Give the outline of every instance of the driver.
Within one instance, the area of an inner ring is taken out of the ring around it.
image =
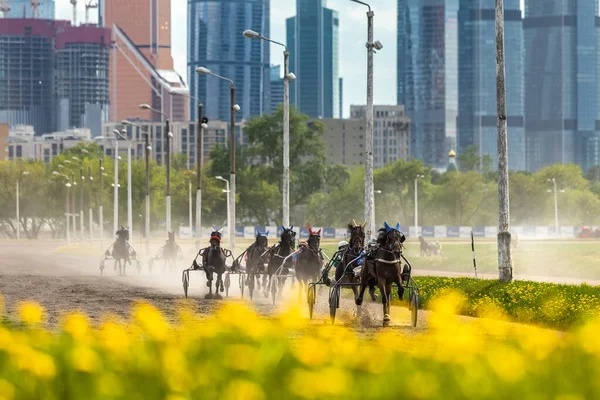
[[[347,241],[343,240],[338,243],[338,250],[335,254],[333,259],[331,261],[331,265],[337,270],[338,267],[341,261],[344,256],[349,244]],[[323,271],[323,280],[328,287],[331,283],[331,280],[328,275],[330,270],[326,268]]]

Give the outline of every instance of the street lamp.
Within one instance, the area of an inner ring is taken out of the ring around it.
[[[84,220],[83,216],[84,212],[84,182],[85,178],[83,170],[83,162],[78,157],[74,156],[71,159],[75,161],[79,165],[80,175],[80,186],[79,190],[80,194],[80,208],[79,212],[80,224],[80,231],[81,243],[84,239]],[[73,231],[76,231],[75,226]],[[74,206],[73,208],[75,208],[75,204]]]
[[[144,222],[145,240],[146,252],[149,253],[149,243],[150,221],[150,206],[149,183],[149,161],[151,149],[149,142],[149,133],[147,130],[147,126],[143,126],[146,128],[143,134],[145,137],[145,157],[146,179],[145,208],[145,224]],[[127,120],[123,120],[120,122],[124,125],[135,127],[139,126]]]
[[[17,239],[20,239],[20,179],[17,179],[16,186],[16,213],[17,235]],[[21,175],[21,176],[25,176],[29,175],[29,171],[23,171]]]
[[[103,177],[107,175],[103,166],[103,161],[101,158],[99,161],[99,185],[100,189],[99,194],[99,218],[100,238],[100,242],[101,248],[104,248],[104,242],[103,244],[104,235],[103,230],[104,226],[103,219]]]
[[[163,112],[153,108],[147,104],[142,104],[138,107],[141,109],[149,110],[162,115],[165,119],[166,150],[166,217],[166,227],[167,233],[171,233],[171,207],[170,184],[170,164],[171,142],[173,135],[170,131],[169,122],[169,118],[167,114]]]
[[[547,179],[548,182],[552,182],[553,183],[554,195],[554,202],[555,222],[555,231],[557,236],[559,236],[559,231],[558,214],[557,193],[557,186],[555,177],[550,179]]]
[[[221,176],[216,176],[215,179],[223,181],[226,185],[226,189],[222,191],[225,193],[229,196],[230,194],[230,181],[226,179]],[[231,235],[231,222],[232,224],[231,217],[231,211],[230,202],[227,202],[227,222],[229,230],[229,234]],[[233,246],[231,246],[232,248],[233,250]],[[231,236],[230,239],[231,241]]]
[[[236,170],[235,161],[236,154],[235,125],[235,113],[241,110],[240,109],[239,105],[235,104],[235,86],[232,80],[213,73],[208,69],[204,67],[198,67],[195,71],[199,74],[203,74],[210,75],[219,79],[224,80],[230,83],[230,138],[231,142],[230,149],[230,186],[228,206],[231,212],[231,217],[229,229],[229,238],[231,250],[234,250],[235,246],[235,232],[236,210],[235,199],[236,189],[235,174]]]
[[[89,192],[89,204],[88,217],[89,227],[90,243],[90,247],[93,247],[93,201],[92,188],[93,178],[91,170],[91,163],[88,162],[88,170]],[[89,152],[85,149],[80,150],[89,157]]]
[[[69,226],[70,222],[70,218],[69,211],[70,213],[69,194],[69,189],[70,189],[72,185],[71,185],[69,176],[66,175],[58,172],[56,170],[51,173],[54,175],[63,177],[67,179],[66,188],[67,186],[66,197],[65,208],[66,208],[65,212],[66,222],[66,234],[67,244],[69,247],[71,243],[70,236],[70,231],[69,233],[70,228]],[[63,166],[59,164],[59,168]]]
[[[415,213],[414,211],[415,219],[415,235],[419,237],[418,228],[418,180],[421,179],[425,178],[425,176],[420,174],[417,174],[415,178]]]
[[[199,248],[201,236],[201,203],[202,195],[201,197],[202,185],[202,169],[204,153],[204,131],[208,126],[208,118],[202,116],[203,109],[203,105],[200,99],[190,95],[177,92],[174,92],[174,94],[186,96],[191,99],[196,100],[198,109],[197,112],[197,126],[196,149],[196,222],[195,220],[196,228],[196,232],[195,236],[196,240],[196,248]]]
[[[367,231],[369,235],[373,236],[374,210],[374,197],[373,174],[373,136],[374,132],[373,127],[373,55],[375,51],[384,48],[380,41],[374,41],[373,36],[373,20],[374,14],[369,4],[358,0],[349,0],[368,7],[367,17],[368,21],[368,37],[366,45],[367,51],[367,97],[366,118],[365,175],[365,216],[368,226]]]
[[[256,32],[251,30],[245,30],[243,33],[244,37],[251,39],[261,39],[278,45],[284,47],[284,76],[283,80],[284,88],[284,97],[283,112],[284,110],[283,121],[283,210],[282,212],[283,226],[288,227],[290,226],[289,206],[289,181],[290,177],[289,162],[289,82],[295,80],[296,76],[292,73],[289,72],[289,58],[290,54],[286,45],[263,36]]]

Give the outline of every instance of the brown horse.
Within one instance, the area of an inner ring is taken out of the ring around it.
[[[404,235],[400,230],[399,223],[393,228],[385,223],[386,232],[383,236],[379,247],[375,252],[375,256],[373,261],[367,261],[366,266],[362,269],[360,293],[356,299],[357,306],[362,305],[364,293],[370,279],[375,278],[382,295],[383,311],[384,315],[383,322],[383,326],[388,326],[390,322],[390,304],[393,284],[397,285],[399,298],[403,299],[404,289],[402,283],[402,270],[400,257],[405,239]]]

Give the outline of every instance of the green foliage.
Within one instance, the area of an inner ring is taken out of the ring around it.
[[[479,152],[479,148],[475,145],[471,145],[462,153],[457,155],[457,160],[460,171],[466,172],[467,171],[477,171],[486,174],[492,171],[492,158],[486,154],[480,157]]]
[[[479,316],[481,312],[489,310],[490,306],[497,308],[507,315],[511,320],[527,323],[534,323],[554,328],[565,329],[584,322],[597,315],[600,311],[600,287],[582,285],[578,286],[524,281],[517,281],[507,284],[494,280],[478,280],[471,278],[415,277],[416,282],[419,286],[421,305],[427,308],[432,300],[445,291],[450,290],[458,292],[466,297],[466,301],[458,311],[464,315]]]

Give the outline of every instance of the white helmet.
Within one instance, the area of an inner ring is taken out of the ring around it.
[[[343,240],[338,243],[338,249],[340,249],[340,248],[348,246],[348,242],[344,240]]]

